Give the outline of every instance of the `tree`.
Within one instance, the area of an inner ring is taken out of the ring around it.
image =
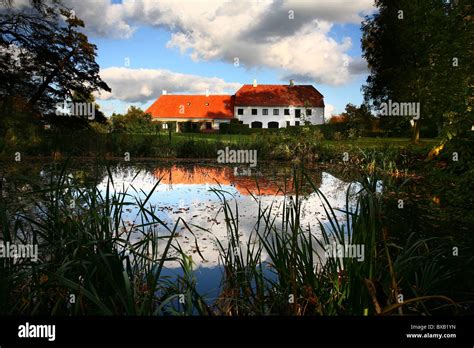
[[[54,112],[55,106],[60,103],[73,98],[74,93],[81,95],[89,95],[95,91],[102,90],[111,91],[105,82],[99,77],[99,65],[95,62],[96,52],[96,46],[88,42],[87,36],[77,30],[85,25],[73,12],[56,1],[48,2],[33,1],[34,6],[18,9],[11,6],[11,1],[3,1],[0,22],[0,97],[4,105],[15,106],[15,101],[21,101],[26,109],[44,114]]]
[[[152,121],[152,117],[150,113],[146,113],[141,109],[134,106],[130,106],[125,115],[117,114],[114,113],[111,117],[110,120],[112,124],[112,128],[113,132],[145,133],[152,132],[156,132],[156,124]]]
[[[358,107],[350,103],[348,103],[345,108],[345,112],[341,114],[345,119],[348,123],[348,128],[351,128],[363,131],[369,131],[372,129],[373,117],[367,105],[363,104]]]
[[[89,103],[93,103],[94,105],[94,117],[93,122],[97,122],[102,124],[106,124],[107,123],[107,119],[103,112],[100,110],[100,106],[95,102],[95,98],[92,93],[84,94],[80,92],[75,91],[72,96],[72,101],[80,103],[84,102]]]
[[[450,113],[455,112],[459,120],[467,117],[466,113],[472,105],[472,100],[467,100],[470,92],[472,96],[472,64],[473,60],[472,39],[472,5],[468,5],[468,1],[457,0],[452,3],[444,0],[416,1],[410,0],[376,0],[375,3],[379,11],[366,19],[362,25],[362,49],[369,66],[370,74],[366,84],[363,88],[366,101],[376,109],[380,107],[381,103],[390,100],[400,102],[420,102],[421,117],[414,121],[412,140],[418,142],[422,123],[433,124],[441,127]],[[393,122],[406,124],[410,119],[394,118]],[[454,58],[463,63],[463,67],[454,65]]]

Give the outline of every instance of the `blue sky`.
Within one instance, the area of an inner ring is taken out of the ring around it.
[[[339,114],[347,103],[360,104],[363,99],[361,88],[367,77],[365,64],[361,57],[360,41],[361,37],[360,20],[371,11],[371,0],[335,0],[338,6],[328,0],[288,0],[248,3],[245,7],[237,0],[216,1],[206,0],[184,1],[179,6],[167,0],[131,2],[102,0],[71,3],[78,16],[85,20],[85,29],[90,41],[97,45],[97,61],[101,69],[101,76],[112,88],[112,94],[98,96],[97,101],[106,114],[125,112],[129,105],[137,105],[145,109],[166,89],[170,93],[189,94],[204,94],[207,88],[212,93],[233,93],[239,85],[251,83],[255,79],[262,84],[287,84],[290,77],[294,78],[296,83],[312,84],[324,95],[328,113]],[[290,10],[294,12],[294,17],[287,21],[286,17]],[[236,56],[239,60],[239,66],[233,66]]]

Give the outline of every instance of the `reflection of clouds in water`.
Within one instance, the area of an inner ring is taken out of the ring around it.
[[[227,232],[222,203],[218,196],[211,189],[226,191],[225,197],[234,216],[238,217],[241,240],[246,243],[251,233],[255,228],[258,217],[258,204],[253,197],[229,180],[220,186],[215,183],[215,172],[210,172],[197,166],[187,172],[181,169],[175,173],[170,168],[163,170],[158,169],[154,172],[142,171],[135,177],[134,167],[122,168],[122,170],[112,171],[115,189],[118,193],[127,188],[129,194],[143,201],[158,181],[157,171],[164,174],[162,182],[158,185],[147,203],[147,207],[151,206],[157,216],[172,230],[180,217],[188,224],[194,234],[189,233],[181,221],[177,229],[178,235],[176,239],[186,254],[191,256],[197,267],[213,267],[219,265],[219,252],[215,241],[216,237],[226,246]],[[304,231],[310,231],[316,237],[320,237],[319,219],[324,226],[328,224],[322,204],[316,193],[312,193],[301,199],[301,224]],[[349,184],[327,173],[323,173],[320,188],[333,208],[345,209],[346,191]],[[258,196],[262,209],[271,208],[271,215],[276,217],[274,226],[281,227],[285,201],[285,197],[281,195],[270,194]],[[122,217],[129,225],[142,223],[137,206],[129,206],[123,213]],[[105,194],[107,182],[106,178],[98,187]],[[161,235],[168,233],[164,227],[158,225],[157,233]],[[205,260],[203,262],[196,249],[194,237],[196,237],[199,249]],[[166,267],[179,267],[178,262],[169,262]],[[136,233],[132,236],[135,241],[141,237],[141,233]],[[274,191],[268,183],[264,189],[268,192]],[[165,240],[158,246],[161,252],[165,245]],[[248,185],[250,181],[240,181],[240,185]],[[343,212],[335,212],[338,217],[344,216]],[[131,196],[126,201],[134,202]],[[222,172],[216,173],[222,178]],[[195,177],[198,183],[192,183]],[[266,259],[267,255],[262,255],[262,259]],[[237,203],[238,215],[235,205]],[[358,188],[354,187],[353,192]]]

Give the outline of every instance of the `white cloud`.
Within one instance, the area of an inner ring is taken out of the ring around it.
[[[121,4],[113,4],[108,0],[83,0],[79,1],[75,0],[63,0],[64,5],[74,10],[77,17],[81,19],[85,22],[85,31],[89,34],[95,36],[115,38],[130,38],[136,29],[128,22],[132,19],[127,16],[126,8]]]
[[[333,116],[334,110],[335,109],[333,105],[331,104],[325,104],[324,114],[324,118],[326,122]]]
[[[95,95],[97,98],[103,100],[110,100],[117,99],[123,101],[135,103],[136,102],[144,103],[161,95],[162,90],[166,90],[170,94],[205,94],[207,89],[212,94],[232,94],[243,85],[239,83],[227,82],[222,79],[215,77],[204,77],[196,75],[183,74],[161,69],[132,69],[120,67],[112,67],[100,71],[100,76],[112,89],[112,93],[104,92]]]
[[[122,4],[112,4],[107,0],[93,0],[79,1],[67,0],[80,18],[84,19],[88,32],[97,35],[128,38],[133,34],[135,26],[144,25],[167,28],[172,34],[167,46],[189,55],[195,60],[221,60],[233,63],[235,57],[239,58],[241,64],[246,68],[257,67],[277,68],[282,78],[295,77],[299,80],[305,80],[334,85],[340,85],[349,81],[352,76],[360,71],[360,61],[346,54],[352,44],[348,38],[338,42],[328,35],[334,23],[360,23],[362,16],[373,11],[373,0],[268,0],[254,1],[232,0],[223,1],[215,0],[124,0]],[[290,19],[290,11],[294,15],[294,19]]]

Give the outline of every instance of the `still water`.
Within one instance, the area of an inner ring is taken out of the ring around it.
[[[245,242],[255,237],[256,226],[259,210],[269,209],[275,218],[275,226],[280,225],[285,209],[294,197],[291,168],[268,165],[253,169],[251,175],[238,175],[243,172],[232,167],[189,163],[187,164],[172,164],[148,166],[144,169],[131,166],[119,166],[112,170],[113,190],[120,192],[126,191],[135,199],[144,201],[150,192],[156,187],[146,203],[171,231],[177,223],[177,236],[174,240],[193,261],[198,290],[211,298],[217,296],[221,277],[221,270],[217,240],[226,245],[228,232],[223,209],[223,198],[227,201],[235,217],[238,218],[240,239]],[[329,172],[315,170],[310,173],[312,181],[326,197],[332,208],[346,209],[346,195],[350,182],[338,178]],[[329,223],[320,198],[311,190],[307,190],[300,196],[301,212],[301,225],[304,231],[310,231],[316,238],[320,237],[320,223],[325,224]],[[133,232],[132,239],[139,239],[143,235],[137,227],[143,223],[138,206],[130,205],[123,213],[123,218],[126,228]],[[179,263],[172,260],[166,264],[166,274],[180,274]],[[110,186],[109,179],[105,178],[98,188],[104,193]],[[156,224],[156,233],[169,234],[165,227]],[[350,192],[355,193],[359,185],[352,184]],[[337,212],[342,224],[346,223],[341,212]],[[191,232],[186,228],[184,221],[190,227]],[[262,261],[268,256],[263,252]],[[171,252],[171,256],[177,256],[177,252]]]

